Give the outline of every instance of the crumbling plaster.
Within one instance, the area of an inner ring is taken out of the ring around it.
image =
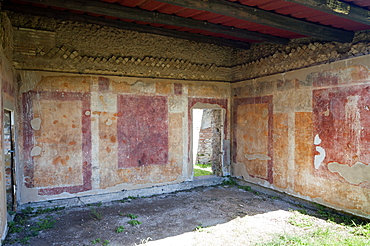
[[[233,174],[242,179],[342,210],[370,218],[370,191],[369,178],[366,174],[370,160],[367,153],[369,139],[367,102],[370,77],[369,66],[370,56],[363,56],[332,63],[241,82],[232,84],[233,110],[233,155],[232,162]],[[267,103],[263,98],[271,98],[272,107],[268,110],[273,123],[268,127],[262,123],[265,119],[261,107],[266,109]],[[266,179],[264,173],[269,169],[264,158],[247,158],[253,156],[266,156],[269,150],[272,161],[272,179]],[[265,138],[259,133],[269,130],[273,131],[272,138]],[[253,114],[253,122],[248,115]],[[241,144],[245,138],[248,142]],[[265,150],[261,146],[269,146]],[[259,147],[254,150],[253,146]]]
[[[223,174],[231,174],[244,180],[366,217],[370,214],[369,177],[357,173],[367,171],[370,160],[363,150],[368,146],[367,127],[362,136],[350,131],[351,149],[330,147],[330,138],[322,133],[330,130],[325,117],[336,115],[339,120],[333,122],[332,129],[350,129],[348,122],[341,120],[338,112],[348,110],[347,118],[355,119],[358,130],[366,123],[367,113],[365,98],[369,81],[369,32],[357,32],[353,42],[344,44],[308,39],[293,40],[288,45],[252,44],[250,51],[105,27],[8,12],[11,21],[2,17],[0,37],[4,40],[1,57],[3,103],[16,109],[18,117],[18,200],[20,204],[92,195],[118,194],[123,191],[169,184],[173,185],[192,180],[190,128],[191,122],[191,108],[221,108],[225,118],[223,145],[224,149]],[[329,110],[321,106],[327,93],[338,99],[338,105]],[[0,229],[5,232],[5,206],[0,206]],[[118,153],[135,157],[127,164],[121,159]],[[14,66],[19,74],[19,84],[15,85]],[[354,162],[344,162],[342,156],[350,155]],[[160,154],[157,159],[153,154],[153,149]],[[122,146],[127,143],[131,144],[130,150]],[[130,106],[131,99],[139,103]],[[128,115],[136,120],[125,120]],[[134,125],[142,119],[144,124]],[[339,135],[332,131],[333,139]]]
[[[224,83],[135,78],[126,77],[105,77],[29,71],[19,71],[21,76],[22,109],[21,134],[23,140],[21,161],[25,164],[24,171],[24,182],[21,188],[21,203],[32,202],[71,197],[77,192],[79,196],[122,191],[175,183],[192,179],[192,172],[188,169],[190,161],[189,154],[190,149],[188,131],[190,106],[188,100],[195,102],[207,102],[208,107],[221,107],[216,104],[220,101],[227,111],[230,84]]]

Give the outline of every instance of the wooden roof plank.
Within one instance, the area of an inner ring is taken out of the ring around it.
[[[141,32],[154,34],[177,38],[185,39],[194,41],[198,42],[202,42],[225,46],[242,49],[250,49],[250,44],[243,42],[210,36],[201,35],[192,33],[166,29],[158,27],[145,25],[141,25],[133,23],[93,16],[85,14],[77,14],[65,11],[61,11],[50,9],[48,9],[19,4],[9,3],[5,2],[2,6],[2,10],[7,10],[25,13],[35,15],[45,16],[53,18],[69,20],[74,21],[94,24],[113,27],[121,29]]]
[[[285,0],[287,1],[298,4],[317,10],[330,14],[354,21],[360,23],[367,25],[370,25],[370,11],[364,8],[354,5],[349,4],[338,0]]]
[[[271,42],[282,44],[287,44],[288,39],[273,36],[256,32],[225,26],[203,21],[180,17],[178,16],[165,14],[133,8],[127,7],[117,4],[112,4],[96,0],[67,0],[63,1],[57,0],[22,0],[25,2],[40,4],[73,10],[83,11],[87,13],[94,13],[106,16],[113,16],[119,18],[124,18],[139,21],[184,27],[203,30],[215,33],[221,33],[240,38]]]
[[[285,30],[309,36],[332,41],[345,42],[351,42],[353,38],[354,32],[334,28],[286,16],[261,9],[223,0],[210,0],[206,1],[192,0],[157,0],[157,1],[192,9],[201,10],[233,17],[239,19],[254,22],[260,24]]]

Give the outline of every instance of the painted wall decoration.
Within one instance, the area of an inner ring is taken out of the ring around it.
[[[348,182],[354,185],[361,184],[370,189],[370,151],[369,153],[370,145],[370,86],[366,85],[358,85],[360,86],[340,87],[336,87],[324,89],[318,89],[313,91],[313,99],[314,149],[315,153],[313,162],[317,174],[323,176],[343,182]]]
[[[117,127],[119,166],[121,168],[154,165],[165,165],[168,161],[168,113],[167,98],[160,96],[141,96],[119,95],[117,103],[118,105],[118,113],[121,117],[118,118]]]
[[[266,180],[270,183],[273,183],[273,150],[272,145],[273,117],[272,96],[262,97],[240,98],[234,100],[234,105],[235,109],[233,119],[234,117],[234,131],[233,154],[234,162],[244,164],[247,172],[250,176],[260,178]]]
[[[24,160],[26,161],[25,170],[26,186],[30,188],[37,187],[39,195],[52,195],[64,192],[74,193],[84,191],[91,189],[91,157],[90,94],[66,92],[37,92],[32,91],[23,94],[23,101],[26,107],[23,108],[24,119],[23,126],[23,130]]]

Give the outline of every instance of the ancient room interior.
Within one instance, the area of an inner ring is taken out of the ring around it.
[[[370,129],[370,1],[352,0],[128,0],[21,0],[2,0],[1,5],[0,51],[1,115],[2,148],[0,176],[0,229],[3,239],[6,235],[10,211],[16,211],[26,204],[44,204],[72,203],[76,197],[109,201],[123,196],[126,190],[138,190],[154,187],[181,187],[181,184],[194,182],[194,147],[193,122],[195,109],[213,113],[218,120],[215,127],[219,141],[213,146],[216,162],[212,167],[214,177],[228,176],[366,218],[370,218]]]

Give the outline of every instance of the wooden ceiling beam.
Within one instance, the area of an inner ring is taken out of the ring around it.
[[[351,42],[354,36],[354,32],[334,28],[314,23],[312,23],[299,19],[282,15],[268,11],[252,7],[237,3],[224,0],[155,0],[157,1],[187,8],[206,11],[223,15],[260,24],[293,32],[308,36],[331,41],[344,42]]]
[[[360,23],[367,25],[370,25],[370,11],[364,8],[346,3],[341,1],[335,0],[285,0],[285,1],[294,3],[298,4],[317,10],[330,14],[351,20]]]
[[[254,40],[270,42],[281,44],[285,44],[290,40],[283,38],[236,28],[211,23],[177,16],[133,8],[123,6],[119,4],[115,4],[104,2],[97,0],[66,0],[62,1],[58,0],[22,0],[25,2],[33,3],[62,8],[70,10],[74,10],[97,14],[101,15],[146,22],[150,23],[154,23],[194,29],[198,29],[244,39]]]
[[[19,4],[7,3],[3,3],[2,9],[22,13],[49,17],[79,22],[94,24],[113,27],[121,29],[141,32],[154,34],[177,38],[185,39],[194,41],[198,42],[202,42],[242,49],[250,49],[250,44],[244,42],[209,36],[198,34],[184,32],[145,25],[141,25],[133,23],[116,20],[108,19],[101,17],[96,17],[84,14],[77,14],[65,11],[59,11],[51,9],[42,8]]]

